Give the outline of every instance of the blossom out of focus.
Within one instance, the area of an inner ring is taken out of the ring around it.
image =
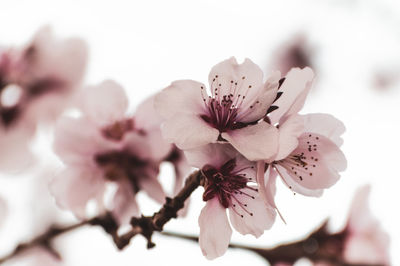
[[[390,265],[389,244],[390,241],[388,233],[384,232],[379,222],[371,213],[368,202],[371,187],[367,185],[358,189],[351,205],[349,216],[345,231],[346,236],[344,246],[343,256],[345,260],[351,263],[363,264],[373,264]]]
[[[18,171],[23,169],[33,159],[28,145],[36,130],[38,123],[53,122],[67,106],[71,105],[72,99],[79,87],[85,71],[87,58],[87,48],[84,42],[79,39],[73,39],[59,40],[55,39],[50,29],[46,27],[38,31],[31,41],[22,48],[12,47],[0,47],[0,145],[7,153],[0,153],[0,170]]]
[[[128,223],[130,218],[140,214],[135,198],[136,192],[145,191],[151,198],[160,203],[164,203],[165,193],[158,180],[160,163],[164,161],[171,161],[177,165],[182,165],[180,155],[173,146],[162,139],[159,127],[160,120],[153,109],[153,98],[150,98],[138,107],[134,115],[127,114],[128,100],[122,87],[113,81],[106,81],[97,86],[88,87],[84,92],[80,105],[82,115],[78,118],[64,117],[59,120],[56,126],[55,135],[54,150],[66,165],[65,169],[54,179],[51,185],[52,192],[60,207],[71,210],[77,217],[82,219],[86,218],[86,211],[87,203],[91,200],[95,200],[99,214],[106,209],[111,211],[120,224]],[[111,204],[106,203],[104,198],[108,184],[113,184],[117,187]]]

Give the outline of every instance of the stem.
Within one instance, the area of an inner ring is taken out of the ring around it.
[[[184,186],[178,194],[173,198],[166,198],[166,202],[161,209],[152,216],[133,217],[131,221],[132,228],[129,232],[121,236],[118,235],[118,225],[110,213],[98,216],[88,220],[83,221],[73,225],[63,227],[57,226],[51,226],[47,231],[28,242],[19,244],[14,250],[0,259],[0,264],[28,250],[37,246],[41,246],[58,258],[60,258],[59,254],[52,247],[51,242],[55,237],[82,227],[87,225],[100,226],[112,237],[115,244],[120,250],[126,247],[134,236],[141,234],[148,239],[148,248],[152,248],[155,244],[151,242],[151,237],[154,231],[162,231],[163,226],[170,220],[177,217],[177,212],[183,208],[185,202],[196,188],[201,185],[202,175],[200,171],[194,171],[187,179]]]
[[[138,234],[143,235],[148,241],[147,247],[150,248],[154,247],[155,245],[151,240],[152,236],[155,231],[161,232],[165,224],[173,218],[176,218],[178,211],[182,209],[186,200],[187,200],[196,188],[199,187],[202,181],[202,175],[200,171],[195,171],[187,178],[184,186],[178,194],[173,198],[166,198],[166,202],[160,210],[152,216],[133,217],[131,221],[132,229],[127,233],[122,236],[123,240],[116,243],[118,248],[122,249],[129,244],[131,238]]]
[[[0,263],[3,263],[8,260],[24,252],[25,251],[37,246],[41,246],[48,250],[51,253],[57,257],[59,257],[58,253],[51,247],[50,241],[54,238],[60,235],[79,228],[92,223],[100,217],[97,217],[92,219],[88,220],[72,225],[64,227],[58,227],[52,226],[46,231],[42,234],[36,237],[29,242],[19,244],[12,252],[0,259]]]
[[[274,265],[281,263],[286,263],[293,265],[298,260],[302,258],[307,258],[314,262],[323,262],[328,263],[333,266],[385,266],[382,264],[350,263],[345,261],[341,255],[342,249],[341,241],[343,241],[346,233],[345,231],[333,234],[328,233],[326,229],[327,221],[325,223],[308,236],[301,240],[277,246],[273,248],[259,248],[237,244],[230,244],[228,248],[236,248],[251,251],[264,258],[269,264]],[[168,232],[162,232],[163,235],[198,242],[198,237],[178,233]]]

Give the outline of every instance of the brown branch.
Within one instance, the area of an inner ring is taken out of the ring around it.
[[[327,222],[325,222],[316,230],[308,236],[301,240],[277,246],[273,248],[260,248],[236,244],[230,244],[228,247],[242,249],[254,252],[266,260],[269,264],[274,265],[281,263],[293,264],[298,260],[302,258],[307,258],[314,262],[323,262],[328,263],[333,266],[385,266],[381,264],[350,263],[345,261],[341,256],[343,245],[342,245],[346,232],[344,231],[334,234],[330,234],[326,229]],[[198,242],[198,237],[178,233],[166,232],[160,233],[166,236],[175,237],[192,241]]]
[[[10,253],[2,258],[0,258],[0,263],[3,263],[8,260],[34,247],[41,246],[47,250],[56,257],[60,258],[59,254],[52,248],[51,244],[51,240],[60,235],[79,228],[92,223],[96,220],[100,219],[100,216],[90,220],[83,221],[79,223],[65,227],[61,227],[51,226],[47,231],[28,242],[20,244]]]
[[[165,203],[161,209],[152,216],[143,216],[139,218],[134,217],[131,221],[132,228],[129,232],[121,236],[119,236],[117,232],[119,227],[117,223],[110,213],[107,213],[73,225],[63,227],[57,226],[51,226],[47,231],[28,242],[20,244],[11,252],[0,259],[0,264],[28,250],[39,246],[44,248],[56,257],[60,259],[59,254],[54,249],[51,244],[51,242],[55,237],[82,227],[87,225],[100,226],[112,237],[115,244],[120,250],[126,247],[134,236],[141,234],[148,240],[148,249],[156,245],[150,240],[154,231],[162,231],[163,226],[170,220],[177,217],[177,212],[182,209],[186,200],[201,183],[202,177],[200,171],[195,171],[186,180],[185,185],[177,195],[173,198],[167,198]]]
[[[135,235],[140,234],[144,236],[148,241],[147,247],[150,248],[154,247],[155,245],[151,240],[152,236],[155,231],[161,232],[165,224],[173,218],[176,218],[178,211],[182,209],[186,200],[188,199],[195,189],[201,185],[202,179],[202,175],[200,171],[196,171],[187,178],[184,186],[178,194],[173,198],[166,198],[166,202],[160,210],[152,216],[143,216],[139,218],[135,217],[132,218],[131,223],[132,228],[129,232],[123,235],[115,242],[118,248],[122,249],[129,244],[130,241]]]

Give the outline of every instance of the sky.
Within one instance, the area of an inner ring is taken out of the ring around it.
[[[45,25],[50,25],[58,37],[78,36],[87,41],[90,50],[89,63],[85,80],[85,84],[97,84],[106,79],[114,79],[128,91],[132,110],[143,100],[178,79],[191,79],[206,83],[211,66],[234,55],[240,61],[247,57],[262,67],[267,76],[274,68],[273,61],[288,41],[302,34],[309,45],[316,77],[313,87],[302,113],[330,113],[344,122],[346,126],[343,149],[348,161],[348,169],[343,173],[340,181],[320,198],[309,198],[299,195],[294,195],[279,181],[276,201],[287,222],[277,221],[273,228],[258,239],[233,233],[232,242],[261,246],[271,246],[303,237],[314,229],[327,217],[331,217],[331,230],[338,230],[343,226],[352,197],[357,188],[365,184],[372,184],[371,210],[391,237],[391,252],[393,265],[400,265],[400,257],[395,251],[400,249],[400,215],[398,211],[400,176],[398,169],[398,151],[400,147],[400,83],[394,78],[400,74],[400,4],[390,0],[270,1],[160,1],[70,1],[38,0],[34,1],[2,0],[0,4],[0,45],[20,45],[29,40],[36,30]],[[266,265],[263,260],[247,252],[230,249],[223,257],[209,262],[203,257],[197,244],[158,236],[154,240],[157,245],[153,250],[147,251],[145,241],[138,236],[124,252],[117,251],[109,238],[97,228],[85,228],[77,232],[58,239],[56,245],[66,259],[64,265],[153,265],[173,260],[174,265],[186,265],[189,260],[192,265],[231,265],[239,260],[254,265]],[[0,252],[9,249],[12,244],[33,234],[39,228],[46,228],[41,218],[52,215],[73,221],[69,212],[53,211],[56,207],[42,186],[39,194],[50,201],[44,208],[31,199],[36,195],[32,190],[42,176],[53,176],[62,165],[51,152],[51,134],[44,133],[35,139],[34,150],[41,158],[33,173],[17,177],[0,176],[0,194],[11,202],[12,215],[0,233]],[[198,234],[197,219],[203,204],[200,188],[193,194],[188,218],[171,221],[165,228],[169,231]],[[139,200],[146,214],[152,214],[159,206],[142,194]],[[166,165],[162,173],[162,183],[170,185],[172,178],[172,170]],[[376,84],[376,79],[389,76],[390,82],[383,87]]]

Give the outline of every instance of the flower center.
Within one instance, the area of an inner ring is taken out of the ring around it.
[[[144,160],[139,158],[130,152],[126,150],[119,151],[111,151],[95,155],[95,162],[104,170],[104,174],[105,178],[111,181],[117,181],[123,179],[128,179],[132,186],[134,192],[138,192],[140,188],[138,180],[141,178],[145,178],[149,173],[149,171],[158,171],[158,167],[154,164],[149,161]]]
[[[118,141],[122,140],[123,137],[126,132],[134,130],[134,123],[133,119],[126,119],[124,120],[118,121],[102,129],[102,133],[104,137],[111,140]]]
[[[202,172],[206,179],[205,186],[205,191],[203,195],[203,200],[207,201],[217,196],[222,206],[226,208],[231,207],[235,208],[237,203],[243,208],[248,206],[242,206],[241,202],[239,201],[235,195],[245,195],[249,197],[254,199],[254,196],[252,196],[243,191],[243,189],[257,190],[247,185],[252,179],[247,177],[245,173],[240,173],[249,168],[253,168],[253,166],[246,167],[242,169],[236,169],[236,160],[232,159],[227,162],[218,169],[212,166],[207,165],[202,168]]]

